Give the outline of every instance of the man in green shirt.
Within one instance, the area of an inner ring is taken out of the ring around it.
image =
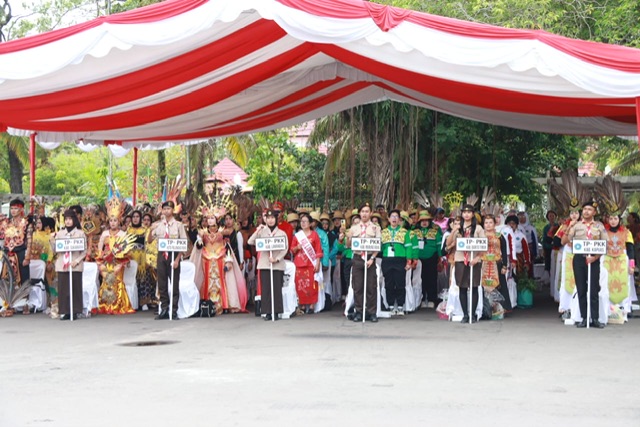
[[[389,212],[389,226],[383,230],[381,234],[382,252],[382,270],[384,277],[387,302],[390,306],[392,315],[405,315],[404,308],[406,296],[406,271],[410,269],[414,255],[414,243],[408,230],[400,225],[401,222],[400,211],[394,209]]]
[[[438,270],[437,272],[438,261],[442,254],[442,231],[440,227],[434,223],[432,215],[427,211],[421,211],[418,219],[419,223],[418,229],[415,230],[416,236],[416,244],[414,249],[417,253],[417,258],[420,259],[422,265],[421,276],[422,282],[423,302],[421,307],[426,308],[436,308],[439,302],[437,288],[437,284]]]

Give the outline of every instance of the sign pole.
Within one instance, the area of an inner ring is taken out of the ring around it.
[[[470,266],[470,276],[469,280],[468,299],[469,324],[472,324],[473,315],[474,315],[472,311],[472,300],[473,292],[472,288],[473,288],[472,284],[473,280],[473,264],[471,261]],[[471,260],[473,260],[473,250],[472,252],[471,250],[470,255]]]
[[[72,274],[73,270],[72,263],[73,265],[72,257],[72,253],[68,252],[70,260],[69,267],[69,286],[70,312],[70,320],[72,321],[74,320],[73,305],[73,299],[72,278]]]
[[[272,322],[275,322],[277,314],[275,312],[274,290],[273,277],[273,263],[271,262],[272,252],[272,251],[269,252],[270,260],[270,282],[271,298],[272,318]]]
[[[587,287],[587,311],[586,328],[588,329],[590,328],[591,316],[591,302],[590,298],[591,294],[591,263],[588,263]],[[590,256],[588,255],[585,257],[587,258]]]
[[[169,321],[173,320],[173,300],[174,294],[173,296],[174,290],[174,270],[173,265],[175,261],[175,252],[172,252],[171,263],[171,292],[169,294],[170,299],[169,306]]]
[[[367,277],[368,265],[367,267],[368,259],[368,253],[365,251],[363,252],[364,256],[364,279],[363,306],[362,321],[363,325],[365,322],[366,316],[366,312],[367,290]]]

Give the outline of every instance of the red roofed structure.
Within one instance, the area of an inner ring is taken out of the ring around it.
[[[206,178],[207,185],[206,191],[208,192],[212,190],[212,184],[215,183],[223,189],[234,186],[239,186],[243,189],[247,189],[248,185],[247,178],[248,180],[248,174],[239,166],[228,158],[226,157],[213,167],[212,173]]]

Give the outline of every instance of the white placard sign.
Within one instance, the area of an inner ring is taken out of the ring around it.
[[[287,241],[285,236],[279,236],[275,237],[257,238],[256,241],[256,251],[260,252],[269,251],[279,251],[287,249]]]
[[[188,249],[188,241],[189,240],[185,239],[158,238],[158,251],[165,252],[186,252]]]
[[[59,253],[70,252],[77,252],[84,251],[86,242],[84,238],[65,238],[63,239],[55,239],[55,252]]]
[[[364,252],[379,252],[381,249],[381,240],[378,238],[353,238],[351,242],[351,249],[355,252],[359,251]]]
[[[483,252],[488,250],[488,242],[487,238],[456,238],[456,250],[464,252]]]
[[[572,247],[574,254],[581,254],[602,255],[606,254],[607,250],[607,244],[606,240],[573,240]]]

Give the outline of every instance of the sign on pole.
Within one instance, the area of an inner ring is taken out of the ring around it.
[[[359,251],[364,252],[379,252],[381,249],[381,238],[353,238],[351,242],[351,249],[355,252]]]
[[[488,238],[456,238],[456,250],[463,252],[483,252],[488,250]]]
[[[189,240],[185,239],[158,238],[158,251],[167,252],[187,252],[188,248],[188,241]]]
[[[595,255],[605,255],[607,251],[607,244],[606,240],[573,240],[572,247],[574,254]]]
[[[84,238],[62,238],[60,239],[55,239],[55,252],[75,252],[84,251],[86,242]]]
[[[279,251],[287,249],[287,240],[285,236],[279,236],[275,237],[256,238],[256,251],[260,252],[269,251]]]

